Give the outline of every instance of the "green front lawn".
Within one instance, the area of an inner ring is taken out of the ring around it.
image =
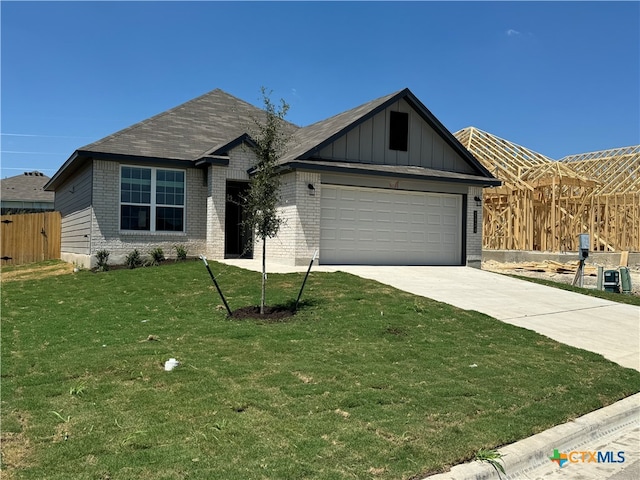
[[[2,283],[2,478],[31,479],[312,479],[413,478],[470,459],[480,448],[489,449],[519,440],[640,391],[640,373],[611,363],[599,355],[579,350],[475,312],[462,310],[344,273],[311,273],[300,312],[285,322],[228,319],[202,262],[192,261],[159,267],[96,273],[84,272],[37,280]],[[232,309],[259,302],[260,274],[211,262]],[[296,298],[304,274],[269,275],[267,296],[270,304],[285,304]],[[167,373],[162,364],[174,356],[182,365]]]
[[[592,288],[587,288],[575,286],[561,282],[557,282],[550,280],[536,278],[519,275],[507,274],[509,276],[534,283],[574,292],[603,299],[612,301],[617,303],[621,303],[640,306],[640,296],[629,294],[609,292]]]

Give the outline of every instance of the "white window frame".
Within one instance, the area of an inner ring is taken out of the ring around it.
[[[158,167],[152,167],[128,164],[121,164],[119,170],[118,193],[118,224],[120,232],[135,234],[149,234],[149,233],[166,235],[175,234],[179,235],[186,233],[187,188],[187,170],[181,169]],[[149,204],[144,203],[122,202],[122,174],[123,168],[133,168],[151,170],[151,192]],[[158,205],[156,202],[157,170],[182,172],[184,176],[184,201],[183,205],[168,205],[162,204]],[[150,230],[134,230],[122,229],[122,205],[146,206],[150,206]],[[174,231],[170,230],[164,230],[156,231],[156,207],[182,208],[183,212],[183,229]]]

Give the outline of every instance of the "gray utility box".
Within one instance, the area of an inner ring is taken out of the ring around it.
[[[579,259],[584,260],[588,258],[590,245],[590,239],[589,234],[578,234],[579,242]]]
[[[618,270],[604,270],[604,290],[610,292],[620,293],[620,275]]]
[[[620,282],[622,293],[630,294],[632,290],[632,286],[630,273],[628,267],[620,267],[619,272],[620,270]]]

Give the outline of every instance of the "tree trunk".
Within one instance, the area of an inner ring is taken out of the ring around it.
[[[263,238],[262,253],[262,273],[261,296],[260,315],[264,315],[265,300],[266,276],[266,238],[267,237]]]

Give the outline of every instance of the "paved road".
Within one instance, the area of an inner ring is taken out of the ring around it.
[[[624,462],[612,463],[580,463],[566,464],[560,469],[556,463],[551,462],[532,471],[529,475],[519,478],[538,479],[563,480],[640,480],[640,418],[635,427],[623,430],[612,435],[600,438],[595,441],[590,441],[579,447],[579,451],[595,451],[606,452],[611,451],[616,453],[624,451]],[[579,456],[572,457],[577,460]]]

